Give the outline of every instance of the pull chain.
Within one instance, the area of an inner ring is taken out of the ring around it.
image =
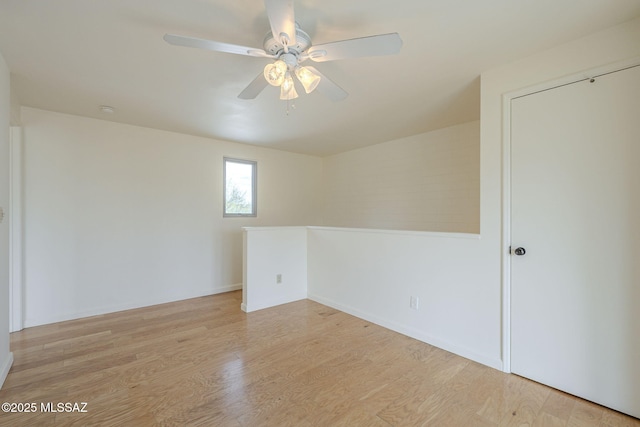
[[[287,103],[286,108],[286,115],[289,116],[290,109],[289,106],[289,101],[287,98],[286,103]],[[296,108],[294,103],[291,103],[291,110],[295,109]]]

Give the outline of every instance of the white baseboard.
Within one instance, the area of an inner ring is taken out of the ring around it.
[[[197,293],[193,293],[175,296],[172,298],[150,298],[149,300],[126,303],[94,308],[94,309],[56,315],[45,318],[27,318],[24,322],[24,327],[31,327],[88,317],[106,314],[133,309],[174,302],[195,298],[229,292],[242,289],[241,283],[216,288],[207,292]]]
[[[501,371],[503,370],[503,363],[501,359],[494,359],[474,352],[466,348],[432,336],[408,326],[400,324],[391,320],[382,318],[370,313],[359,310],[320,296],[309,294],[308,299],[333,308],[362,319],[426,343],[479,363]]]
[[[4,362],[0,368],[0,389],[1,389],[12,365],[13,363],[13,353],[9,352]]]
[[[216,288],[212,294],[217,294],[229,292],[233,291],[242,290],[242,283],[236,283],[238,284],[233,284],[231,285],[218,288]]]
[[[292,302],[307,299],[307,295],[304,293],[299,293],[299,295],[288,296],[282,297],[277,298],[266,301],[262,301],[258,304],[253,304],[251,305],[242,303],[241,308],[247,313],[268,308]]]

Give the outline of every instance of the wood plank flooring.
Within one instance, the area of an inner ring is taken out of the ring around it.
[[[15,362],[0,393],[0,402],[35,403],[38,410],[32,413],[0,413],[0,426],[98,425],[103,426],[381,426],[640,426],[638,420],[519,377],[503,373],[311,301],[301,301],[248,314],[240,311],[241,295],[240,291],[26,329],[10,336]],[[86,412],[41,412],[41,404],[87,402]]]

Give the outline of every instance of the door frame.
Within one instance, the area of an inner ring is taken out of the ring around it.
[[[503,372],[511,373],[511,262],[512,256],[510,252],[511,246],[511,120],[511,103],[514,99],[540,92],[587,80],[633,67],[640,66],[640,56],[629,59],[597,67],[548,81],[532,85],[505,93],[502,97],[502,221],[501,263],[502,267],[502,338]]]
[[[10,162],[10,195],[9,205],[10,209],[9,216],[10,233],[9,254],[9,321],[9,332],[15,332],[24,329],[23,290],[24,277],[23,226],[23,171],[22,128],[18,126],[10,126],[9,150]]]

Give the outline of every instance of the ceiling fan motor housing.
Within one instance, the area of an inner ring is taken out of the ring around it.
[[[311,40],[308,34],[299,28],[298,24],[296,22],[296,43],[288,47],[289,52],[294,54],[297,57],[303,52],[311,46]],[[265,51],[270,54],[278,56],[282,54],[285,49],[284,45],[273,36],[272,32],[269,32],[265,37],[263,44]]]

